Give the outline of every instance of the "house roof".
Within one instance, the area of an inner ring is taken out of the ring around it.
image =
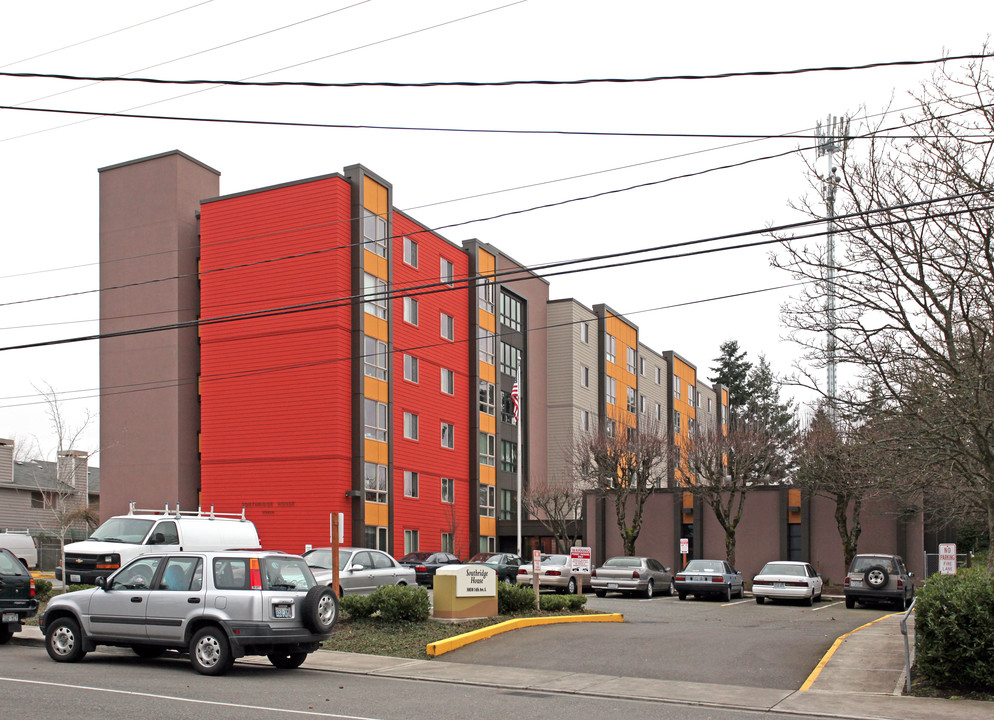
[[[13,467],[13,483],[0,483],[0,489],[7,488],[34,490],[59,490],[59,484],[56,478],[56,463],[52,461],[38,460],[30,460],[26,461],[15,461]],[[88,466],[88,495],[99,495],[100,489],[100,475],[98,467]]]

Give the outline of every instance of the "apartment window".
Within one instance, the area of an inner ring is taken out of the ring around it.
[[[516,514],[516,494],[511,489],[501,489],[501,502],[499,519],[504,520],[511,520],[515,518]]]
[[[404,237],[403,242],[403,258],[405,263],[413,267],[418,267],[418,243],[408,237]]]
[[[608,333],[605,340],[606,358],[608,362],[615,363],[616,361],[616,338]]]
[[[445,448],[454,449],[454,425],[442,422],[441,425],[441,446]]]
[[[388,495],[388,470],[387,466],[368,462],[364,464],[364,476],[365,498],[367,502],[386,504]]]
[[[481,552],[496,552],[496,538],[493,536],[481,536],[479,546]]]
[[[605,383],[605,395],[607,404],[616,405],[616,379],[612,377],[607,377]]]
[[[610,418],[605,418],[605,432],[608,437],[615,437],[616,429],[616,423],[614,419]]]
[[[483,517],[495,517],[495,486],[480,483],[479,488],[479,497],[480,515]]]
[[[451,369],[442,368],[440,372],[441,386],[441,391],[446,394],[453,395],[454,393],[454,373]]]
[[[454,503],[454,480],[450,478],[443,478],[441,480],[441,498],[442,502],[451,504]]]
[[[387,441],[388,419],[387,404],[366,398],[364,400],[364,412],[365,438],[381,441]]]
[[[364,335],[364,375],[380,379],[385,381],[387,374],[387,347],[386,343],[371,337]]]
[[[691,437],[696,437],[696,432],[697,426],[695,418],[688,418],[688,435]]]
[[[646,366],[644,358],[640,357],[639,360],[639,374],[644,377],[646,374]]]
[[[707,403],[707,411],[710,413],[714,412],[713,411],[713,400],[710,398],[708,398]]]
[[[656,384],[661,384],[661,370],[658,366],[656,367],[655,368],[655,380]]]
[[[419,477],[417,472],[405,471],[404,474],[404,496],[415,498],[419,497]]]
[[[419,531],[415,530],[404,530],[404,550],[406,554],[419,551]]]
[[[662,420],[662,408],[660,403],[655,403],[655,418],[658,422]]]
[[[480,456],[480,465],[495,467],[495,456],[496,452],[495,443],[495,437],[492,433],[479,432]]]
[[[364,527],[364,546],[368,548],[372,548],[385,551],[389,551],[388,544],[388,528],[381,526],[370,526],[368,525]]]
[[[516,376],[520,362],[521,351],[517,348],[501,341],[500,346],[500,369],[502,373],[512,376]]]
[[[639,395],[639,411],[641,414],[645,414],[647,405],[646,401],[646,397],[643,395]]]
[[[413,356],[404,354],[404,379],[414,383],[419,383],[419,359]]]
[[[454,273],[454,268],[452,263],[444,258],[440,258],[440,278],[441,282],[449,285],[453,285]]]
[[[509,391],[501,391],[501,419],[503,423],[514,424],[514,405],[513,400]]]
[[[581,342],[585,343],[589,343],[589,325],[586,321],[579,324],[580,332],[580,338]]]
[[[496,339],[494,333],[486,329],[481,327],[478,331],[479,361],[492,365],[496,365]]]
[[[500,315],[501,323],[507,327],[517,331],[521,331],[522,308],[522,304],[520,300],[513,296],[505,292],[501,292],[500,297]]]
[[[681,381],[680,377],[674,374],[673,377],[673,397],[679,399],[682,397],[681,385]]]
[[[480,278],[478,286],[479,308],[493,314],[495,310],[495,282],[489,278]]]
[[[636,407],[636,393],[634,388],[628,387],[626,389],[626,405],[628,412],[635,413],[637,408]]]
[[[626,349],[627,369],[629,373],[636,374],[637,358],[637,354],[634,348],[630,347]]]
[[[582,387],[589,387],[589,368],[585,366],[581,366],[580,371],[580,383]]]
[[[417,414],[404,412],[404,437],[408,439],[418,440],[419,436],[419,418]]]
[[[387,223],[385,219],[374,213],[364,208],[363,211],[363,244],[366,249],[382,257],[386,257],[387,253]]]
[[[454,318],[444,313],[441,313],[440,322],[440,335],[447,340],[454,340]]]
[[[496,389],[494,384],[484,380],[480,380],[479,385],[479,408],[480,412],[491,416],[495,415],[496,401]]]
[[[455,555],[454,546],[454,538],[452,533],[441,533],[441,551]]]
[[[407,322],[413,325],[418,325],[418,301],[416,298],[408,297],[404,297],[404,306],[403,319]]]
[[[687,398],[688,402],[691,407],[696,407],[695,392],[696,388],[692,385],[688,384],[687,389]]]
[[[512,473],[517,472],[518,466],[518,448],[517,443],[505,440],[501,440],[501,463],[500,468],[502,471]]]
[[[586,410],[580,410],[580,429],[585,432],[590,432],[590,413]]]
[[[674,410],[673,413],[673,430],[674,434],[681,434],[681,412]]]
[[[387,285],[385,281],[368,273],[363,273],[364,312],[383,319],[387,319]]]

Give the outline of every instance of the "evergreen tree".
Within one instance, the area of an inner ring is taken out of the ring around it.
[[[797,435],[797,424],[794,400],[781,401],[780,396],[782,384],[775,376],[765,355],[761,354],[757,365],[752,367],[747,382],[747,396],[739,418],[749,424],[759,425],[770,437],[779,462],[770,464],[773,471],[771,481],[783,480],[790,472]]]
[[[746,404],[749,395],[748,380],[752,365],[746,358],[746,351],[740,350],[737,340],[729,340],[721,344],[720,348],[721,354],[713,361],[718,365],[711,368],[712,375],[710,382],[716,384],[720,383],[728,389],[729,395],[729,411],[734,419]]]

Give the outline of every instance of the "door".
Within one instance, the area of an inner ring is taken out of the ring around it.
[[[191,620],[203,614],[206,594],[203,581],[203,560],[199,557],[181,557],[168,557],[158,581],[147,599],[146,620],[147,633],[150,640],[170,641],[178,646],[183,645],[185,630]]]
[[[374,589],[373,579],[374,567],[370,551],[361,551],[353,554],[347,568],[351,568],[341,574],[340,582],[347,593],[368,593]]]
[[[148,601],[154,577],[163,558],[156,556],[141,556],[109,578],[106,589],[94,591],[91,597],[86,632],[96,639],[103,638],[138,640],[147,639],[145,620]]]

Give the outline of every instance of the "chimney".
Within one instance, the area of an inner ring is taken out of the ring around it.
[[[14,440],[8,439],[0,438],[0,483],[13,483],[14,453]]]
[[[88,503],[88,453],[84,451],[70,450],[58,453],[58,479],[65,484],[73,487],[77,497],[84,506]]]

